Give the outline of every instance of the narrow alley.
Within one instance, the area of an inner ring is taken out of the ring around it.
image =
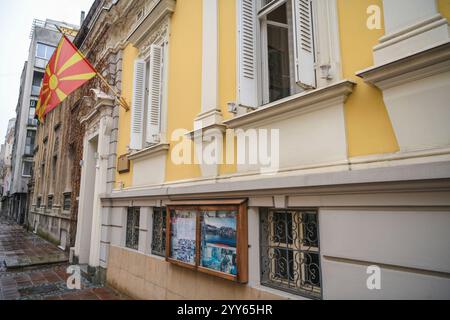
[[[70,290],[67,286],[67,280],[70,275],[66,273],[68,262],[68,254],[36,235],[27,231],[22,227],[5,219],[0,216],[0,300],[115,300],[124,299],[119,294],[108,288],[94,285],[82,277],[81,284],[81,290]]]

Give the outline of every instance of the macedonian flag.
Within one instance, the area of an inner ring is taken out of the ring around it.
[[[96,76],[97,72],[95,69],[84,56],[64,34],[58,46],[50,60],[46,68],[42,86],[36,110],[36,114],[40,122],[43,122],[47,114],[58,106],[67,96],[89,80]]]

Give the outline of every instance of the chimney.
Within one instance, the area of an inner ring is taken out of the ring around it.
[[[80,26],[81,27],[82,26],[85,19],[85,11],[81,11]]]

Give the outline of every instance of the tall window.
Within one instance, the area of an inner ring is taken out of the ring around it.
[[[47,209],[50,210],[53,208],[53,195],[49,195],[47,201]]]
[[[32,175],[32,167],[33,163],[28,161],[24,161],[23,164],[23,170],[22,175],[25,177],[31,177]]]
[[[152,254],[160,256],[165,257],[166,253],[165,251],[166,245],[166,208],[153,208],[153,218],[152,241],[152,247],[151,245]]]
[[[164,53],[166,48],[164,44],[152,44],[150,47],[150,54],[148,59],[139,59],[135,61],[134,78],[134,86],[131,121],[131,134],[130,149],[139,150],[145,147],[154,145],[160,143],[160,136],[162,128],[162,108],[164,89]]]
[[[140,208],[132,207],[128,209],[127,217],[126,236],[126,247],[131,249],[138,250],[139,242],[139,230],[140,212]]]
[[[263,285],[300,295],[315,298],[321,298],[321,284],[318,221],[317,211],[308,210],[302,211],[272,210],[262,209],[260,213],[261,245],[261,281]]]
[[[267,104],[301,92],[305,90],[315,88],[317,84],[315,63],[316,59],[313,22],[313,0],[239,0],[239,96],[240,104],[249,107],[257,107],[263,104]]]
[[[33,155],[35,145],[35,141],[36,131],[32,130],[28,130],[27,132],[25,148],[25,154],[28,155]]]
[[[44,74],[40,72],[34,72],[32,84],[32,93],[30,93],[34,96],[39,96],[42,83],[44,76]]]
[[[272,102],[283,98],[295,93],[296,89],[293,83],[291,83],[291,70],[293,70],[294,63],[293,46],[291,37],[292,31],[292,19],[290,19],[292,12],[290,3],[282,2],[280,6],[274,9],[268,5],[264,6],[259,13],[259,17],[261,25],[261,34],[262,44],[261,48],[263,60],[264,88],[264,102]]]
[[[36,108],[36,104],[37,104],[36,100],[31,100],[30,102],[30,106],[28,120],[28,125],[35,126],[37,125],[37,121],[35,118]]]
[[[63,196],[63,210],[66,211],[70,211],[71,209],[71,193],[65,193]]]

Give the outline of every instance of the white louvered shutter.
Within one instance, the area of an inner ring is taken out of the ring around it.
[[[239,56],[238,54],[239,62],[239,104],[248,107],[257,107],[258,103],[257,94],[257,72],[256,33],[256,0],[239,0],[238,22]]]
[[[295,58],[296,66],[295,75],[297,84],[304,88],[315,88],[316,86],[314,40],[313,20],[312,1],[310,0],[293,0],[294,4],[293,8],[294,24]]]
[[[150,71],[149,94],[149,104],[147,112],[147,127],[146,142],[151,144],[160,143],[161,118],[162,90],[163,66],[163,50],[161,46],[151,45],[150,60]]]
[[[132,103],[131,126],[131,130],[130,149],[137,150],[142,149],[143,145],[143,132],[144,116],[145,94],[146,64],[144,60],[136,60],[134,70],[133,95]]]

